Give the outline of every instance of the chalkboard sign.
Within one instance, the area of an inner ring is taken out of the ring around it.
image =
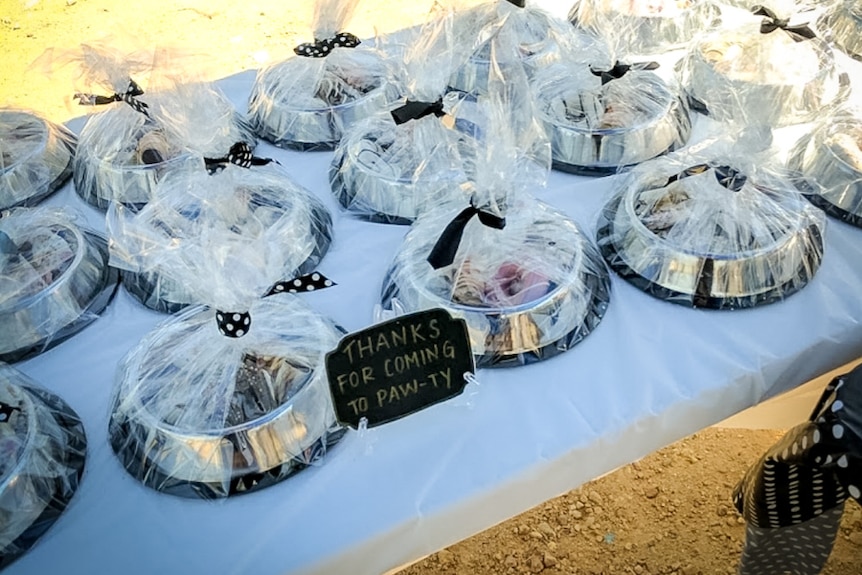
[[[326,370],[337,418],[343,424],[357,429],[362,418],[366,418],[368,428],[395,420],[456,396],[463,392],[466,383],[464,375],[475,371],[473,356],[466,324],[463,319],[453,319],[444,309],[434,309],[400,317],[349,335],[341,340],[337,349],[326,356]]]

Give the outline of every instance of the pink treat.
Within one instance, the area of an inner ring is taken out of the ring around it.
[[[505,262],[498,269],[491,281],[486,284],[485,299],[488,304],[503,306],[516,306],[539,298],[547,293],[550,287],[550,282],[547,277],[536,271],[525,270],[515,263],[511,262]]]

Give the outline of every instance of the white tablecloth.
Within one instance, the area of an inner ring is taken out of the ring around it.
[[[106,433],[114,371],[118,360],[165,316],[144,309],[122,290],[102,318],[69,341],[17,367],[66,399],[82,415],[90,441],[87,467],[80,489],[64,515],[32,550],[3,574],[66,575],[179,573],[189,575],[344,573],[377,575],[467,537],[780,392],[862,355],[862,231],[830,220],[822,268],[809,286],[782,303],[740,312],[698,311],[652,299],[614,276],[611,304],[601,325],[576,348],[550,361],[520,368],[479,372],[479,386],[469,385],[465,395],[362,435],[353,431],[328,454],[325,463],[260,492],[216,502],[187,500],[157,493],[139,484],[125,472],[107,444]],[[338,288],[302,296],[351,331],[371,325],[384,273],[407,228],[355,221],[340,211],[328,190],[327,171],[332,154],[287,152],[262,144],[256,155],[275,157],[304,185],[325,199],[334,215],[336,239],[319,269],[340,284]],[[592,235],[601,204],[608,198],[614,178],[588,179],[553,172],[548,187],[536,196],[566,211]],[[253,76],[250,71],[224,80],[221,85],[242,111]],[[47,203],[75,205],[96,225],[103,229],[102,215],[83,204],[69,185]]]

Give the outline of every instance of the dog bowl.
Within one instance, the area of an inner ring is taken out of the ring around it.
[[[844,52],[856,60],[862,60],[862,6],[855,0],[845,0],[834,3],[828,11],[822,15],[818,22],[818,28],[827,30],[833,42]]]

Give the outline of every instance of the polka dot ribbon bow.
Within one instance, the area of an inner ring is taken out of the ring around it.
[[[301,44],[294,49],[295,53],[300,56],[318,58],[326,57],[336,48],[340,47],[351,48],[358,46],[361,42],[359,38],[351,33],[343,32],[339,32],[334,37],[320,40],[316,39],[314,42]]]
[[[816,575],[820,572],[830,553],[840,522],[844,504],[848,498],[862,499],[862,364],[850,373],[834,379],[826,388],[808,422],[792,429],[749,470],[734,492],[734,503],[747,522],[746,544],[739,573],[743,575],[759,575],[788,572]]]
[[[9,422],[13,413],[21,410],[18,407],[12,406],[2,402],[0,402],[0,423],[4,423]]]
[[[268,158],[263,158],[255,157],[249,144],[242,142],[237,142],[231,146],[228,155],[220,158],[204,158],[205,165],[207,170],[211,175],[219,172],[225,169],[227,165],[231,164],[248,169],[252,166],[256,166],[267,165],[275,160]]]
[[[754,6],[752,9],[752,14],[766,17],[761,22],[760,32],[763,34],[768,34],[778,29],[784,30],[794,41],[799,42],[808,39],[812,39],[816,37],[815,33],[807,24],[789,25],[789,19],[779,19],[776,14],[769,9],[763,6]]]
[[[109,104],[115,102],[125,102],[136,111],[148,117],[148,104],[137,99],[137,96],[141,96],[145,93],[134,80],[130,79],[128,87],[124,93],[115,93],[109,96],[104,96],[86,93],[77,93],[73,95],[74,99],[78,100],[79,105],[93,106]]]
[[[295,293],[309,292],[328,288],[338,284],[317,272],[277,283],[264,295],[267,297],[282,293]],[[251,325],[251,315],[247,312],[229,312],[216,310],[216,321],[219,332],[226,337],[237,338],[242,337],[248,333]]]

